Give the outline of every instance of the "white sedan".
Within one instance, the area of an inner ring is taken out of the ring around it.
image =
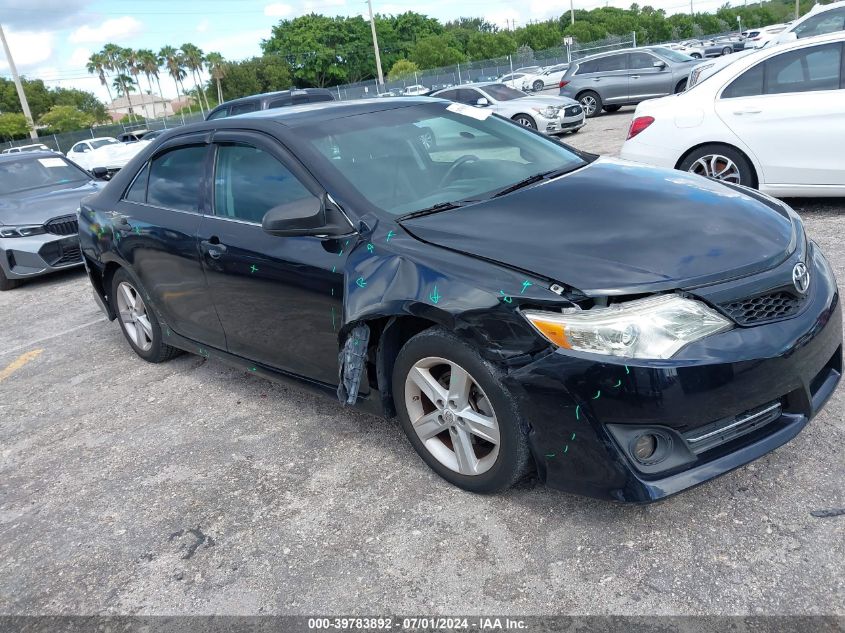
[[[566,72],[569,67],[569,63],[560,64],[540,69],[535,73],[526,75],[522,77],[522,89],[537,92],[549,87],[553,87],[557,88],[562,77]]]
[[[143,140],[129,144],[123,143],[112,137],[99,137],[76,142],[66,154],[66,156],[80,166],[89,171],[97,167],[103,167],[110,171],[117,171],[127,163],[150,142]]]
[[[520,125],[548,134],[575,133],[585,125],[585,114],[580,103],[570,98],[550,95],[529,95],[499,83],[475,83],[434,92],[431,96],[482,109],[509,119]]]
[[[692,172],[733,183],[755,187],[774,196],[845,196],[845,65],[843,61],[844,31],[759,50],[745,56],[680,94],[643,102],[637,106],[621,156],[626,159]]]

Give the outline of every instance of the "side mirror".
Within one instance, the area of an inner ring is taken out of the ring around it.
[[[309,236],[327,237],[344,235],[349,234],[352,230],[345,216],[333,205],[326,205],[322,199],[310,195],[310,197],[274,207],[267,212],[262,220],[262,229],[271,235],[282,237]]]
[[[103,167],[95,167],[90,170],[95,179],[100,180],[110,180],[107,168]]]
[[[479,97],[476,102],[476,106],[483,107],[489,106],[489,102],[487,98],[483,97]]]
[[[653,67],[659,69],[659,70],[663,70],[666,66],[665,62],[659,61],[657,61],[653,63]]]

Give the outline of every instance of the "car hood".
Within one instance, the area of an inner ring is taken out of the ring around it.
[[[518,103],[523,106],[544,108],[550,105],[552,106],[567,107],[579,103],[571,98],[560,96],[529,96],[506,102],[500,102],[501,104],[514,103]]]
[[[0,198],[0,224],[12,225],[41,224],[53,218],[68,215],[75,214],[82,198],[97,192],[102,185],[96,181],[86,181],[82,185],[49,189],[38,189],[12,194],[8,194]]]
[[[680,171],[659,169],[604,157],[564,176],[494,199],[430,215],[399,221],[409,232],[420,240],[530,272],[581,290],[588,295],[619,295],[687,288],[759,272],[781,263],[794,250],[796,230],[786,209],[717,182]]]

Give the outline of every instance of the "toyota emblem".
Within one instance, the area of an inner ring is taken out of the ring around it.
[[[806,294],[810,283],[810,274],[808,269],[803,262],[799,262],[793,267],[792,276],[793,283],[798,293],[802,295]]]

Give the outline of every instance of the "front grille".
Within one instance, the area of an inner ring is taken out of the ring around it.
[[[719,305],[722,311],[740,325],[755,325],[774,321],[792,316],[799,311],[803,303],[803,299],[791,293],[784,291],[777,291]]]
[[[564,116],[574,116],[582,113],[582,107],[579,105],[574,105],[565,108],[564,112]]]
[[[69,239],[57,240],[44,244],[39,251],[41,258],[49,265],[55,267],[79,263],[82,260],[80,247],[78,240],[74,238],[67,238]]]
[[[699,454],[766,426],[782,416],[782,405],[779,399],[733,417],[725,418],[687,432],[683,435],[690,448],[695,454]]]
[[[68,215],[52,219],[45,223],[44,228],[49,233],[57,235],[74,235],[78,233],[78,222],[76,216],[72,215]]]

